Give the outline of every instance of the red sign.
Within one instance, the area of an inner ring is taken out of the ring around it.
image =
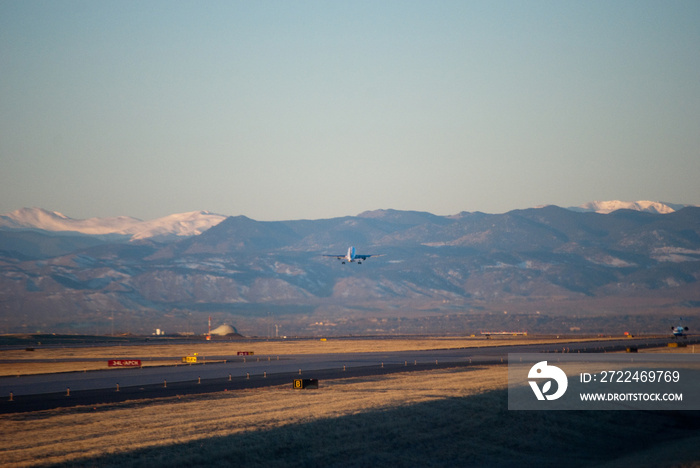
[[[253,355],[255,353],[251,351],[239,351],[238,350],[237,355],[241,356],[241,355],[245,356],[249,355]]]
[[[141,360],[109,360],[108,362],[108,366],[111,367],[141,367]]]

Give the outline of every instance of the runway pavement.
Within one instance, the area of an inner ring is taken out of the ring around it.
[[[0,378],[0,413],[24,412],[65,406],[88,405],[139,399],[224,391],[288,384],[297,378],[333,379],[452,367],[495,365],[507,363],[508,353],[580,353],[621,351],[628,347],[640,348],[664,346],[673,339],[665,338],[629,338],[612,341],[498,346],[420,351],[349,353],[308,355],[248,356],[245,360],[236,356],[207,356],[209,363],[188,365],[115,369]],[[700,336],[683,340],[689,344],[700,343]],[[223,362],[212,363],[212,359]]]

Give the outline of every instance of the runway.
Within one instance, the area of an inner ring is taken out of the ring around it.
[[[209,363],[188,365],[115,369],[0,378],[0,413],[24,412],[68,406],[85,405],[181,395],[227,391],[287,384],[291,385],[294,378],[314,378],[324,380],[426,370],[441,368],[508,364],[508,353],[595,353],[621,351],[628,347],[644,348],[666,346],[670,338],[627,338],[613,341],[577,342],[550,344],[513,345],[419,351],[348,353],[269,356],[207,356]],[[690,345],[700,342],[700,336],[683,340]]]

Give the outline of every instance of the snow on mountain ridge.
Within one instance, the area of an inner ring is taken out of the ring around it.
[[[151,220],[145,221],[136,218],[125,216],[103,218],[73,219],[59,213],[37,208],[23,208],[4,215],[0,215],[0,229],[34,229],[55,232],[75,232],[91,235],[103,235],[114,234],[128,236],[133,240],[161,237],[184,236],[197,235],[222,221],[226,216],[211,213],[207,211],[197,211],[175,214]]]
[[[151,220],[144,221],[136,218],[125,216],[101,218],[75,219],[68,217],[61,213],[38,208],[23,208],[0,216],[0,229],[23,230],[40,230],[54,232],[74,232],[90,235],[117,235],[128,236],[132,240],[190,236],[197,235],[218,224],[228,217],[204,211],[196,211],[174,214]],[[625,209],[662,214],[671,213],[689,205],[647,201],[628,202],[616,200],[594,201],[566,209],[579,212],[594,212],[605,214],[621,209]],[[424,212],[388,210],[377,210],[359,214],[360,218],[381,218],[416,222],[441,217]],[[453,219],[480,214],[476,213],[463,213],[448,217]]]
[[[121,233],[136,224],[143,221],[133,218],[124,216],[120,217],[79,219],[72,219],[58,212],[54,212],[38,208],[23,208],[4,215],[0,216],[0,227],[12,229],[36,229],[48,231],[69,231],[97,235],[102,234]]]
[[[611,200],[609,201],[596,201],[590,202],[574,207],[569,207],[570,210],[581,212],[594,212],[603,214],[607,214],[617,210],[624,209],[647,212],[661,214],[665,214],[672,213],[688,205],[649,201],[647,200],[628,202],[617,200]]]
[[[149,221],[142,222],[139,226],[142,230],[133,234],[132,240],[174,235],[177,236],[187,236],[198,235],[215,225],[224,220],[226,216],[214,214],[207,211],[194,211],[183,213],[175,214]]]

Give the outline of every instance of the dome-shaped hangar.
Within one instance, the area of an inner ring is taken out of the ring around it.
[[[225,336],[238,335],[238,333],[236,329],[232,326],[228,324],[224,324],[212,330],[211,331],[211,335],[218,336]]]

